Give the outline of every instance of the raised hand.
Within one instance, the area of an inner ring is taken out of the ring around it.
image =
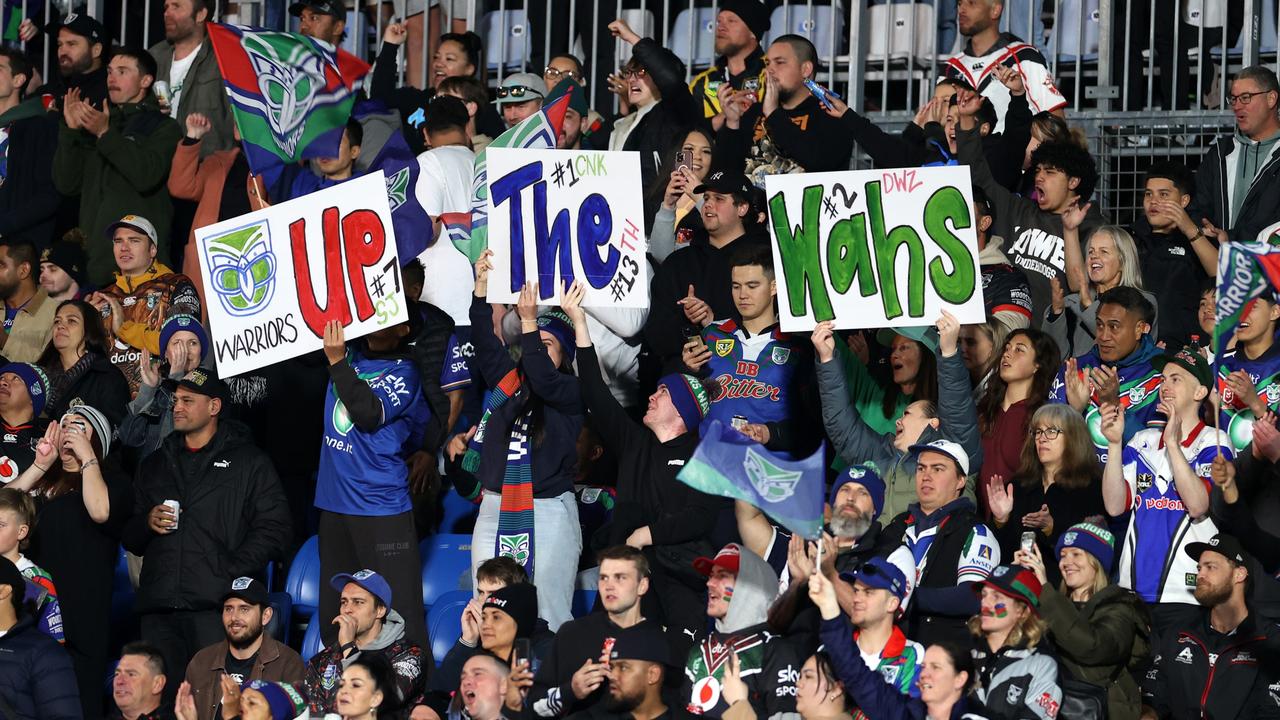
[[[186,130],[186,136],[197,141],[212,130],[212,125],[209,119],[203,114],[193,112],[188,115],[185,120]]]
[[[828,362],[833,359],[835,352],[834,321],[823,321],[816,324],[811,335],[811,339],[818,361],[824,363]]]
[[[1024,94],[1026,89],[1024,79],[1021,73],[1013,67],[999,63],[995,68],[993,72],[998,80],[1009,90],[1011,95],[1020,96]]]
[[[155,388],[160,384],[160,375],[158,369],[153,366],[153,358],[148,349],[144,348],[139,358],[138,364],[141,382],[148,387]]]
[[[944,309],[935,324],[939,334],[939,349],[943,357],[951,357],[955,355],[958,349],[958,337],[960,329],[960,324],[953,314]]]
[[[535,280],[531,282],[526,282],[522,288],[518,298],[517,307],[517,313],[522,323],[531,323],[536,324],[538,312],[538,284]]]
[[[1069,404],[1079,412],[1083,412],[1089,403],[1092,390],[1084,372],[1079,368],[1076,358],[1068,358],[1065,365],[1064,377],[1068,400]]]
[[[813,573],[809,578],[809,597],[819,609],[823,619],[834,619],[840,612],[837,597],[832,582],[820,573]]]
[[[493,269],[492,256],[494,251],[487,249],[482,252],[480,257],[474,265],[475,273],[474,296],[483,298],[487,296],[487,285],[489,272]]]
[[[1093,203],[1086,203],[1082,206],[1077,203],[1064,210],[1060,217],[1065,231],[1077,231],[1085,219]]]
[[[1099,398],[1099,404],[1119,402],[1119,377],[1117,369],[1113,366],[1100,365],[1090,369],[1090,380]]]
[[[407,24],[400,22],[389,23],[384,30],[382,38],[385,44],[400,45],[404,43],[407,37]]]
[[[609,30],[613,36],[618,38],[627,43],[633,45],[640,41],[642,38],[630,28],[626,21],[621,19],[617,19],[607,25]]]
[[[688,320],[697,326],[701,327],[711,323],[713,319],[712,312],[708,304],[695,295],[695,286],[691,284],[688,287],[688,293],[686,297],[676,302],[681,305]]]
[[[985,486],[988,504],[994,518],[1001,524],[1006,523],[1010,517],[1014,502],[1013,487],[1012,483],[1005,485],[1002,475],[992,475]]]
[[[1111,445],[1119,445],[1123,443],[1125,419],[1123,410],[1118,403],[1110,403],[1100,407],[1101,427],[1104,437]]]
[[[581,279],[575,279],[572,284],[565,288],[562,280],[562,287],[560,309],[573,321],[575,328],[581,323],[586,322],[586,313],[580,304],[585,296],[585,286]]]

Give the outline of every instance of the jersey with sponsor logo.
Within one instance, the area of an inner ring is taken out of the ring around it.
[[[999,545],[990,529],[982,523],[976,523],[965,541],[956,570],[957,575],[956,584],[985,580],[1001,562],[1001,554]],[[952,518],[948,517],[941,522],[923,530],[913,522],[909,522],[903,537],[903,543],[910,551],[915,561],[916,569],[911,585],[915,587],[923,576],[930,557],[929,551],[942,525]]]
[[[1222,401],[1220,425],[1227,434],[1234,449],[1240,451],[1252,441],[1252,430],[1255,419],[1254,414],[1226,383],[1226,378],[1233,372],[1240,370],[1247,372],[1254,385],[1259,397],[1272,412],[1280,412],[1280,344],[1276,344],[1256,360],[1247,359],[1237,347],[1224,354],[1218,367],[1217,389]]]
[[[711,407],[702,427],[704,432],[712,419],[718,420],[726,426],[731,425],[734,415],[743,416],[751,423],[784,422],[794,417],[798,411],[792,406],[796,394],[791,390],[802,356],[792,338],[775,327],[766,332],[751,336],[733,319],[713,323],[704,330],[703,337],[712,353],[706,369],[719,386],[711,398]]]
[[[1144,429],[1156,419],[1159,391],[1163,376],[1151,365],[1151,359],[1157,351],[1153,346],[1146,348],[1147,339],[1142,346],[1119,364],[1115,364],[1119,381],[1118,397],[1125,414],[1125,428]],[[1085,413],[1085,420],[1100,463],[1105,464],[1109,444],[1102,432],[1099,396],[1096,391],[1091,394]],[[1049,401],[1055,403],[1068,403],[1065,381],[1065,363],[1057,374],[1051,387]],[[1078,368],[1087,374],[1089,369],[1103,365],[1112,365],[1101,360],[1095,348],[1076,358]]]
[[[444,365],[441,372],[440,384],[442,389],[446,392],[465,389],[471,385],[472,378],[469,366],[469,360],[474,351],[470,343],[461,344],[455,332],[450,337]]]
[[[992,132],[1001,132],[1010,100],[1010,93],[1007,87],[996,78],[995,68],[1001,64],[1016,69],[1023,79],[1032,114],[1066,107],[1067,101],[1058,89],[1044,57],[1037,49],[1009,33],[1002,33],[993,47],[983,56],[972,56],[972,46],[968,44],[960,54],[947,60],[943,71],[945,77],[963,80],[992,102],[998,121]]]
[[[381,404],[383,421],[374,431],[366,432],[355,425],[331,382],[327,390],[324,414],[325,424],[315,502],[317,508],[339,513],[368,516],[394,515],[411,509],[405,457],[421,445],[424,428],[430,416],[426,401],[421,395],[418,371],[411,359],[368,359],[352,349],[347,357],[358,377],[367,384]]]
[[[691,689],[686,710],[693,714],[719,718],[728,707],[722,696],[722,684],[730,653],[736,653],[741,680],[748,686],[748,699],[758,717],[767,718],[782,713],[791,714],[795,713],[796,685],[802,664],[791,642],[771,633],[760,624],[732,634],[713,632],[691,648],[684,670]]]
[[[888,641],[879,654],[871,654],[860,651],[861,658],[868,668],[880,674],[888,685],[892,686],[902,694],[919,699],[920,693],[917,681],[925,650],[918,642],[907,639],[901,628],[895,625]],[[856,708],[852,714],[853,720],[869,720],[868,716]],[[855,630],[853,637],[856,644],[859,632]]]
[[[1207,542],[1219,531],[1208,515],[1194,522],[1186,511],[1175,484],[1161,430],[1153,428],[1140,431],[1128,442],[1123,452],[1123,474],[1127,487],[1132,514],[1120,558],[1119,585],[1132,590],[1147,602],[1168,602],[1196,604],[1193,594],[1198,564],[1184,551],[1191,542]],[[1210,467],[1219,450],[1229,462],[1234,455],[1226,435],[1200,423],[1181,445],[1181,451],[1197,477],[1211,490]]]

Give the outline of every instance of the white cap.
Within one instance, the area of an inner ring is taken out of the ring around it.
[[[917,453],[927,451],[939,453],[951,458],[957,463],[962,475],[967,476],[969,472],[969,458],[967,453],[958,443],[943,439],[939,439],[926,444],[919,444],[913,445],[908,449]]]
[[[158,234],[153,224],[147,219],[141,216],[129,214],[108,226],[106,231],[108,239],[113,239],[115,230],[120,227],[127,227],[142,233],[149,237],[152,243],[158,245]]]

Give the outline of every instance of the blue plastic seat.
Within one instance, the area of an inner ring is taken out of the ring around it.
[[[318,536],[312,536],[301,547],[291,562],[284,590],[292,598],[292,609],[294,616],[301,620],[310,619],[318,609],[321,585],[318,543]]]
[[[273,616],[265,630],[269,636],[285,644],[289,642],[292,606],[292,598],[285,592],[273,592],[268,594],[268,601],[273,611]]]
[[[589,590],[579,589],[574,591],[571,612],[575,618],[589,614],[592,610],[596,602],[598,594],[598,590]]]
[[[321,623],[318,617],[313,617],[308,624],[302,640],[300,654],[305,664],[307,662],[323,649],[321,638]]]
[[[443,594],[466,587],[461,580],[470,576],[472,535],[467,534],[441,534],[423,539],[419,548],[422,561],[422,585],[424,606],[430,608]]]
[[[473,528],[475,519],[478,514],[479,505],[460,496],[457,492],[450,490],[445,495],[442,502],[443,510],[443,516],[438,532],[450,534],[468,532]]]
[[[118,625],[126,621],[133,609],[135,594],[130,578],[126,552],[121,548],[118,552],[118,556],[113,578],[111,609],[111,616],[113,625]]]
[[[474,595],[468,590],[455,590],[440,595],[427,613],[427,626],[431,651],[437,666],[461,635],[461,618],[466,605]]]

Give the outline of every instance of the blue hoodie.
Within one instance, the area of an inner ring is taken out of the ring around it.
[[[1156,416],[1159,391],[1163,375],[1153,367],[1153,359],[1162,352],[1147,333],[1141,340],[1133,352],[1115,364],[1119,377],[1119,399],[1125,410],[1124,444],[1128,442],[1136,432],[1146,428]],[[1084,416],[1101,464],[1106,462],[1108,442],[1102,434],[1099,398],[1095,391],[1091,396]],[[1049,395],[1049,402],[1067,404],[1065,363],[1056,376]],[[1083,370],[1104,365],[1095,344],[1088,352],[1076,358],[1078,369]]]

